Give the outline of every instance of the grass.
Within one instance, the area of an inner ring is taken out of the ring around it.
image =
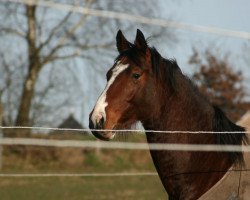
[[[166,199],[166,194],[157,176],[150,176],[148,177],[97,177],[86,177],[48,178],[1,178],[0,185],[0,189],[1,199],[6,200],[41,200],[45,199],[50,200],[58,199],[63,200],[77,200],[81,199],[88,200],[111,200],[122,199],[139,200]]]
[[[126,199],[137,200],[166,199],[166,193],[162,185],[158,176],[139,176],[135,177],[35,177],[19,177],[14,178],[0,177],[0,200],[38,200],[42,199],[51,200],[57,199],[64,200],[107,200]],[[91,149],[69,148],[22,147],[4,147],[4,165],[1,173],[103,173],[126,172],[136,172],[155,171],[153,164],[148,151],[116,150],[101,150]],[[93,138],[89,136],[84,136],[72,135],[51,135],[55,139],[69,139],[92,140]],[[127,141],[139,142],[145,142],[144,136],[138,135],[127,138]]]

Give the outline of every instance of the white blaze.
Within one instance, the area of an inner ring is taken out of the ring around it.
[[[99,121],[103,116],[104,120],[105,122],[106,120],[106,115],[105,108],[107,107],[108,103],[106,100],[106,94],[109,88],[113,83],[118,75],[126,69],[130,65],[126,64],[125,65],[119,62],[117,64],[112,71],[112,75],[106,86],[104,90],[98,99],[91,117],[91,119],[95,126],[96,126],[96,122],[100,122]]]

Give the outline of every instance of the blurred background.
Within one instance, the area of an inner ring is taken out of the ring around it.
[[[0,125],[4,127],[21,126],[84,129],[88,126],[88,116],[106,83],[106,72],[112,65],[117,54],[115,43],[116,32],[121,29],[130,42],[134,40],[137,28],[141,29],[151,45],[156,47],[163,57],[176,59],[182,71],[195,81],[202,93],[208,97],[210,101],[220,106],[234,122],[241,121],[245,126],[249,126],[250,94],[250,37],[249,12],[250,2],[246,0],[212,0],[208,1],[190,0],[136,0],[55,0],[51,1],[39,0],[0,0]],[[5,146],[0,148],[0,167],[2,173],[59,173],[68,172],[72,173],[121,172],[155,172],[148,151],[136,151],[43,147],[17,146]],[[145,177],[88,177],[16,178],[5,177],[0,179],[0,192],[3,199],[118,199],[165,199],[166,194],[157,176]],[[1,129],[1,137],[25,137],[67,140],[96,140],[85,131],[80,132],[68,131],[53,131],[33,129]],[[146,139],[141,133],[117,138],[121,140],[142,142]]]

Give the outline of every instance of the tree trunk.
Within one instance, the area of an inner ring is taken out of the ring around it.
[[[28,29],[26,38],[27,42],[28,50],[28,59],[29,63],[27,76],[26,77],[24,81],[23,89],[20,101],[20,103],[16,120],[16,126],[31,126],[30,122],[29,115],[31,109],[32,99],[34,94],[35,86],[41,66],[39,54],[38,49],[36,46],[36,30],[37,26],[36,21],[36,6],[32,6],[28,5],[26,7],[26,13]],[[18,132],[18,136],[20,132],[20,134],[29,135],[31,130],[25,130],[21,131],[22,129]]]

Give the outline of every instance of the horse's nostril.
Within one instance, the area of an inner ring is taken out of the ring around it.
[[[104,118],[103,116],[100,120],[100,122],[103,126],[104,122]]]
[[[104,123],[105,121],[103,116],[98,120],[100,121],[97,121],[96,125],[97,123],[97,128],[99,129],[103,128]]]
[[[89,120],[89,127],[90,129],[94,129],[95,128],[94,125],[93,121],[90,119]]]

